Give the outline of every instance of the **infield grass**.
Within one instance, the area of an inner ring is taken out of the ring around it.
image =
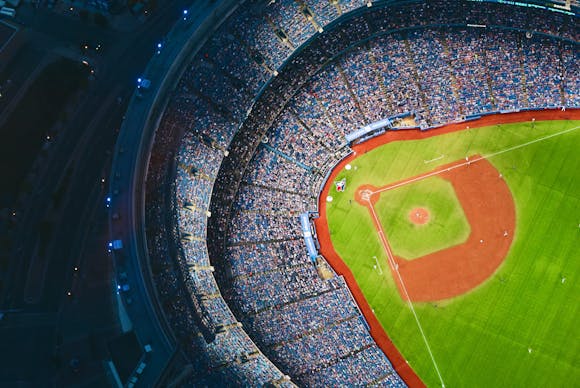
[[[448,180],[435,176],[382,192],[375,206],[379,218],[394,254],[406,259],[414,259],[444,249],[457,245],[466,241],[470,233],[471,229],[452,185]],[[429,221],[423,225],[413,224],[409,218],[409,213],[416,207],[426,208],[429,213]]]
[[[366,298],[389,336],[419,376],[428,386],[435,387],[441,383],[418,329],[418,325],[406,303],[401,300],[388,267],[385,255],[367,210],[353,200],[354,191],[364,183],[378,187],[432,170],[436,167],[477,153],[483,155],[499,153],[488,159],[502,174],[512,192],[516,207],[516,231],[510,252],[496,273],[479,287],[461,296],[435,303],[415,303],[414,308],[447,387],[574,387],[580,383],[580,253],[580,129],[542,140],[546,136],[580,126],[580,121],[547,121],[536,123],[532,130],[530,123],[502,125],[467,130],[416,141],[402,141],[390,143],[362,155],[351,163],[353,169],[339,173],[338,179],[347,178],[347,189],[342,193],[331,190],[334,201],[326,208],[331,238],[336,251],[351,269]],[[382,275],[375,269],[373,255],[378,258],[384,270]]]

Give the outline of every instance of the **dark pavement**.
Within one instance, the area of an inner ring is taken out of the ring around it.
[[[22,386],[100,385],[104,380],[101,362],[106,351],[106,340],[120,332],[115,307],[111,268],[111,258],[106,248],[108,236],[107,211],[105,204],[107,182],[112,151],[128,100],[143,69],[154,52],[156,43],[160,41],[178,17],[188,1],[174,1],[163,4],[146,23],[129,33],[84,26],[80,21],[38,10],[21,16],[27,39],[3,74],[12,79],[12,96],[16,96],[39,64],[48,56],[58,53],[71,57],[82,56],[77,46],[80,38],[102,42],[103,51],[89,53],[91,62],[96,68],[96,78],[90,82],[89,88],[70,103],[71,114],[38,158],[31,193],[22,196],[12,209],[17,213],[10,221],[8,230],[2,230],[8,241],[9,255],[0,272],[0,311],[5,315],[0,321],[0,386],[8,386],[17,382]],[[73,357],[79,360],[78,371],[68,365]],[[0,100],[0,115],[9,102]]]

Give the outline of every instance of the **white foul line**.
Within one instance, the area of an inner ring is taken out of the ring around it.
[[[441,383],[442,387],[445,387],[445,384],[425,334],[412,303],[404,282],[398,269],[398,265],[395,261],[389,245],[383,230],[370,199],[367,200],[374,219],[378,227],[378,233],[388,258],[389,264],[395,273],[396,273],[401,285],[401,287],[406,297],[408,305],[414,317],[433,364]]]
[[[386,186],[371,193],[374,194],[384,192],[401,186],[428,178],[442,173],[443,172],[452,170],[478,161],[484,159],[488,159],[498,155],[512,151],[544,140],[571,132],[580,128],[580,126],[571,128],[533,140],[495,152],[475,158],[474,159],[451,166],[446,169],[433,171],[395,184]]]

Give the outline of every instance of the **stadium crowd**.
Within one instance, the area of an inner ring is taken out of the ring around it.
[[[327,169],[349,152],[344,136],[374,121],[409,111],[421,129],[497,111],[580,106],[577,39],[578,31],[567,16],[535,9],[460,1],[419,1],[368,10],[363,0],[340,0],[335,2],[282,0],[270,3],[250,2],[238,8],[195,56],[175,89],[158,131],[155,149],[148,178],[149,244],[158,290],[168,318],[192,359],[207,353],[208,368],[246,386],[272,382],[291,385],[285,374],[300,384],[348,386],[358,384],[404,386],[384,354],[373,341],[343,278],[336,276],[324,280],[304,249],[297,214],[316,209],[318,191]],[[296,48],[325,29],[309,45],[287,61]],[[334,20],[354,9],[341,25],[329,26]],[[484,29],[467,28],[467,24],[489,25]],[[173,187],[169,198],[162,187]],[[176,148],[175,163],[169,163]]]
[[[151,270],[157,287],[158,297],[167,319],[182,350],[186,354],[194,372],[189,378],[191,383],[211,385],[223,384],[224,379],[234,385],[253,386],[269,383],[285,386],[294,386],[257,348],[241,327],[222,297],[213,277],[205,241],[205,228],[211,188],[211,180],[215,178],[223,152],[194,137],[197,133],[187,132],[178,124],[183,116],[176,115],[169,109],[157,131],[155,149],[149,166],[147,180],[147,233]],[[172,163],[172,152],[178,147],[167,139],[182,139],[175,163]]]

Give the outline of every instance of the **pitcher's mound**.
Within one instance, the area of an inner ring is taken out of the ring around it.
[[[429,212],[427,209],[420,207],[411,210],[408,215],[409,219],[413,224],[418,225],[423,225],[429,222],[430,216]]]

